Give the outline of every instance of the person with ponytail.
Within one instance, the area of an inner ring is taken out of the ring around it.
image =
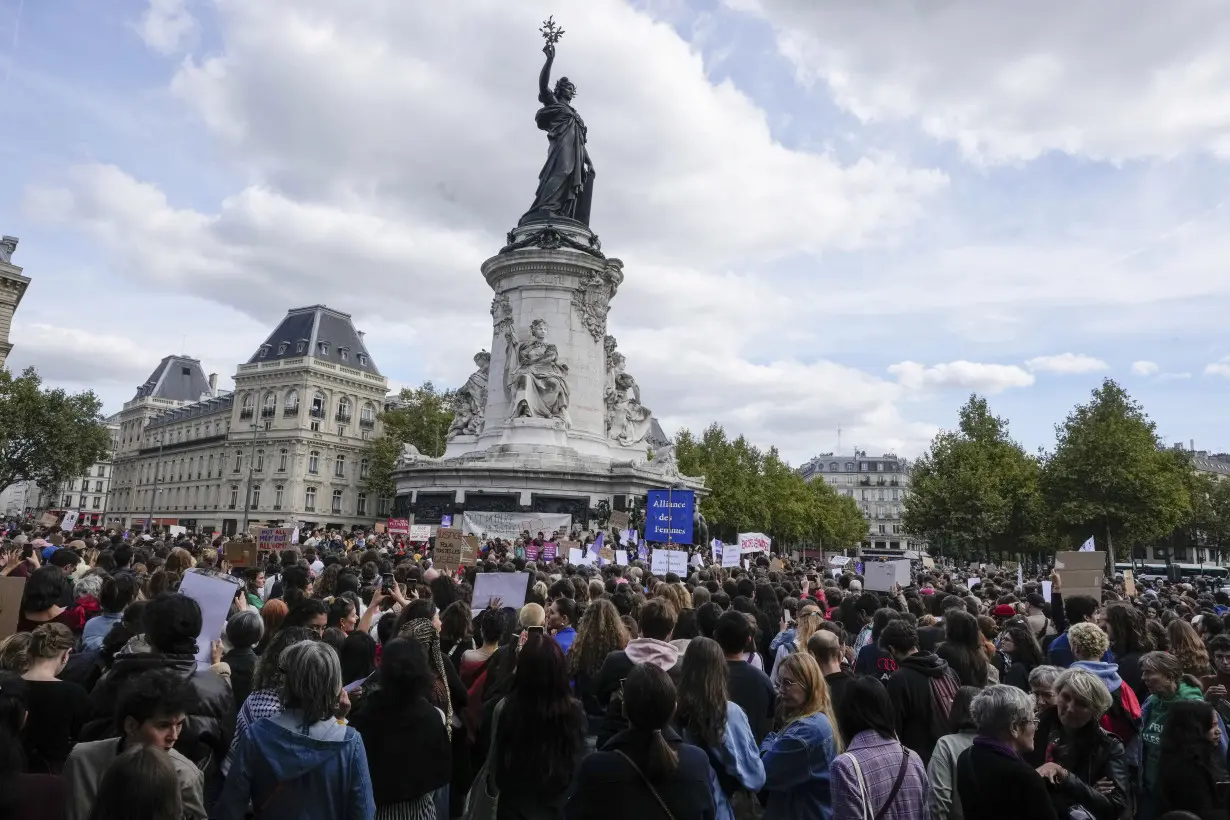
[[[563,812],[564,820],[621,820],[625,818],[656,818],[669,816],[677,820],[711,820],[717,816],[710,784],[711,767],[705,752],[682,741],[671,725],[676,707],[676,688],[668,673],[651,664],[639,664],[630,671],[623,684],[623,708],[630,727],[615,735],[601,750],[585,758]]]
[[[65,817],[66,791],[64,781],[57,775],[24,773],[24,758],[20,736],[27,718],[26,701],[27,683],[12,672],[0,671],[0,818],[16,820],[61,820]]]
[[[74,634],[62,623],[48,622],[33,629],[28,652],[30,665],[22,677],[26,682],[26,697],[28,716],[23,732],[27,771],[59,774],[75,740],[89,716],[89,695],[80,684],[59,679],[74,645]]]

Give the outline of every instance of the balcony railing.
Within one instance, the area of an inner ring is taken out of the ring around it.
[[[359,422],[359,426],[364,429],[370,429],[374,428],[375,420],[373,419],[369,419],[361,418]]]
[[[336,422],[345,424],[350,422],[352,418],[352,414],[344,414],[339,412],[335,416],[335,420]]]
[[[284,407],[283,414],[284,417],[293,417],[298,415],[299,409],[298,404],[293,406]]]
[[[307,504],[309,505],[305,505],[305,512],[314,513],[315,511],[315,506],[311,504]]]
[[[254,414],[254,408],[241,408],[240,415],[240,420],[253,418]]]
[[[323,408],[317,408],[313,407],[309,412],[310,417],[315,419],[319,419],[323,420],[326,416],[325,412]]]
[[[275,504],[272,506],[272,510],[276,511],[280,511],[282,509],[282,505],[280,504]]]
[[[276,408],[272,407],[266,407],[261,409],[261,419],[270,419],[274,417],[276,413]]]
[[[237,504],[233,503],[227,505],[227,509],[231,510],[235,510],[237,508]]]

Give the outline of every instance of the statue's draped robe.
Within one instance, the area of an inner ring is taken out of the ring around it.
[[[507,361],[511,365],[507,374],[507,387],[512,396],[512,406],[511,417],[558,418],[570,425],[570,418],[567,411],[570,397],[565,372],[557,362],[557,347],[532,337],[525,342],[510,342]]]
[[[582,119],[569,103],[557,100],[553,94],[543,96],[544,107],[536,113],[536,122],[539,129],[547,132],[549,143],[548,156],[539,176],[539,183],[534,203],[522,219],[522,223],[534,218],[553,216],[569,217],[588,225],[593,181],[585,172],[587,130]]]

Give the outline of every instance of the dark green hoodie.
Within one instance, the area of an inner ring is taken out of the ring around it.
[[[1142,783],[1145,791],[1152,788],[1156,781],[1157,770],[1160,757],[1160,746],[1163,727],[1171,706],[1176,702],[1188,700],[1204,700],[1200,689],[1184,681],[1180,681],[1176,693],[1166,698],[1151,694],[1142,708],[1141,746],[1142,766]]]

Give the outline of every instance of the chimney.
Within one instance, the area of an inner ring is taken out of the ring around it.
[[[1194,452],[1195,450],[1194,442],[1194,438],[1190,440],[1190,450]]]
[[[211,395],[216,395],[217,391],[217,387],[218,377],[217,373],[211,373],[208,377],[208,381]]]

